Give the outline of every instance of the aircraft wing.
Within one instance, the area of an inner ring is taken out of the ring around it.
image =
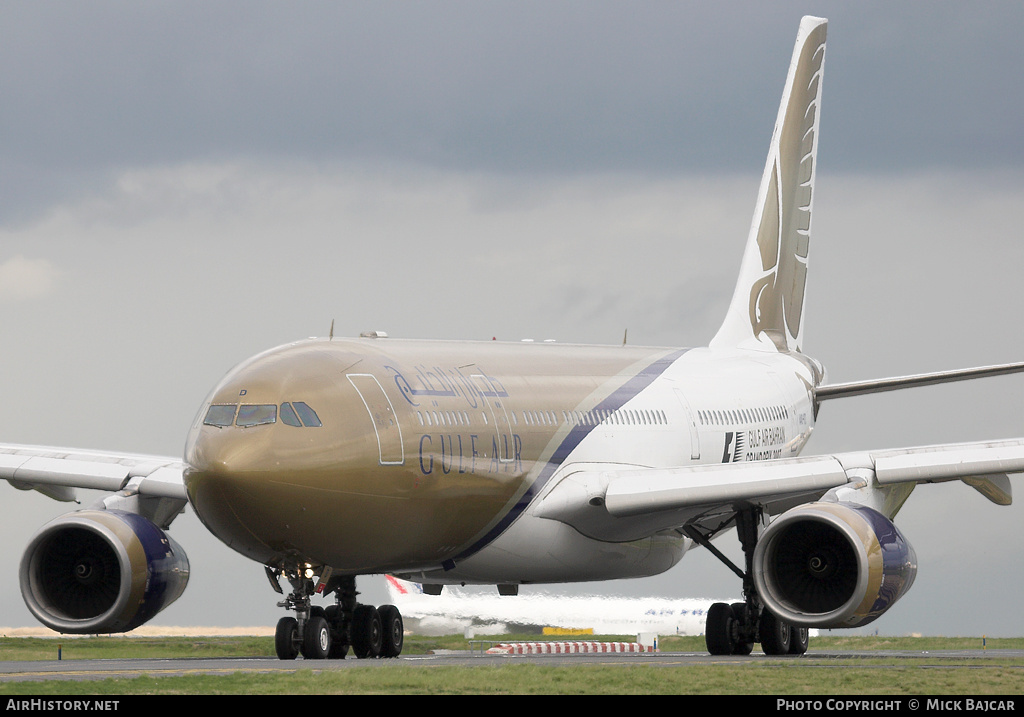
[[[1024,472],[1024,439],[915,447],[763,461],[664,468],[608,470],[590,464],[567,474],[539,504],[538,515],[567,522],[591,537],[613,540],[631,540],[671,528],[699,527],[712,533],[725,526],[740,507],[759,505],[771,516],[803,503],[820,499],[832,489],[874,481],[879,487],[962,480],[999,505],[1008,505],[1012,499],[1008,474]]]
[[[0,478],[8,480],[11,485],[22,490],[34,489],[57,500],[70,502],[76,499],[76,488],[93,489],[112,492],[125,491],[134,495],[183,501],[187,500],[182,476],[184,465],[181,459],[166,457],[124,453],[113,453],[28,445],[0,444]]]

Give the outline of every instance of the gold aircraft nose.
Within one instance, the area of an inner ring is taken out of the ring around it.
[[[207,407],[205,419],[193,431],[186,449],[185,486],[194,509],[206,527],[230,547],[256,561],[272,565],[297,562],[329,565],[336,570],[354,572],[379,572],[384,568],[422,559],[410,557],[426,543],[422,540],[409,542],[399,526],[424,528],[423,515],[408,515],[413,482],[391,466],[382,476],[379,455],[371,423],[352,420],[352,406],[330,406],[324,401],[270,403],[266,394],[258,395],[259,404],[229,404],[218,398]],[[325,409],[323,423],[309,404]],[[291,420],[288,406],[295,410],[296,422]],[[251,391],[242,400],[255,400]],[[361,403],[354,408],[366,413]]]
[[[259,355],[229,374],[209,396],[190,434],[186,449],[185,485],[196,514],[217,537],[240,553],[266,565],[300,562],[330,566],[336,573],[361,574],[436,568],[478,541],[497,522],[523,489],[526,472],[487,456],[494,421],[450,428],[433,436],[399,428],[413,426],[413,414],[399,415],[376,375],[388,375],[380,356],[358,355],[356,342],[298,343]],[[374,386],[387,412],[364,398]],[[453,456],[458,447],[462,461]]]
[[[307,443],[305,452],[298,452],[278,425],[261,436],[252,431],[234,429],[231,434],[205,431],[190,444],[185,479],[188,496],[199,518],[223,542],[253,560],[270,565],[295,562],[331,565],[335,570],[349,572],[381,572],[384,568],[422,559],[407,554],[411,547],[423,547],[424,541],[409,541],[401,528],[423,527],[424,519],[408,516],[409,495],[379,477],[358,459],[363,453],[328,442],[337,451]]]
[[[349,423],[331,413],[330,428],[325,426],[320,414],[345,386],[338,381],[339,367],[353,363],[352,354],[344,350],[329,350],[316,341],[279,347],[251,359],[232,370],[210,394],[189,435],[185,455],[185,486],[196,513],[208,528],[230,547],[259,562],[270,563],[299,554],[311,560],[309,535],[311,514],[322,518],[326,486],[342,489],[346,481],[342,468],[350,456],[359,452],[359,436],[340,428]]]
[[[239,441],[236,437],[212,433],[198,438],[190,444],[186,459],[185,483],[190,501],[200,519],[211,531],[232,548],[253,559],[265,563],[277,552],[260,537],[266,517],[274,512],[272,501],[258,486],[267,479],[260,467],[266,467],[266,455],[260,441]]]

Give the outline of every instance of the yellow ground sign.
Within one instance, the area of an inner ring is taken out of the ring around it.
[[[589,635],[595,634],[592,628],[570,628],[548,627],[544,627],[542,631],[543,635],[558,635],[562,636]]]

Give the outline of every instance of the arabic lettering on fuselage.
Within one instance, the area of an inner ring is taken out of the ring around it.
[[[462,398],[472,408],[480,407],[480,397],[492,397],[507,398],[508,394],[503,385],[495,378],[480,370],[467,376],[460,368],[446,369],[437,366],[429,368],[421,365],[413,367],[413,373],[408,377],[393,366],[383,367],[391,374],[403,398],[413,407],[419,407],[421,398],[435,399],[440,398]]]

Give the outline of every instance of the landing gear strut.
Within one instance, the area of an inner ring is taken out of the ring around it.
[[[808,647],[808,628],[791,625],[782,621],[765,608],[758,595],[753,579],[753,554],[760,534],[765,526],[763,513],[760,508],[753,507],[737,511],[736,526],[745,557],[745,569],[741,570],[710,542],[709,538],[693,528],[686,529],[687,536],[706,548],[743,580],[744,603],[714,603],[709,610],[705,630],[706,646],[711,655],[749,655],[755,643],[760,643],[765,655],[804,654]]]
[[[351,647],[357,658],[396,657],[400,655],[404,641],[404,625],[400,611],[393,605],[377,607],[357,603],[354,576],[329,577],[323,589],[324,595],[335,594],[336,603],[326,608],[311,605],[311,600],[316,588],[315,583],[300,570],[274,570],[268,567],[266,572],[277,592],[282,592],[276,579],[282,575],[287,578],[293,590],[278,606],[294,612],[296,617],[288,616],[279,619],[275,634],[275,651],[280,660],[291,660],[301,655],[306,659],[344,659]]]

